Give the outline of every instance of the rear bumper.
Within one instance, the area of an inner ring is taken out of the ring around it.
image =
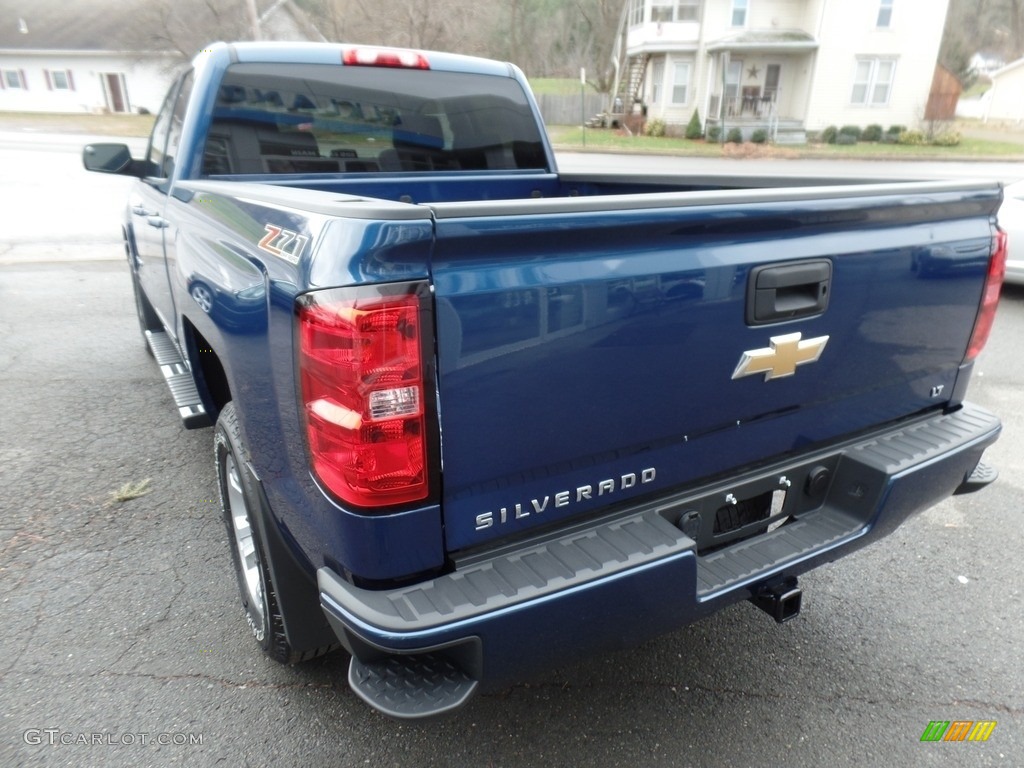
[[[996,417],[983,409],[968,404],[955,412],[917,419],[889,430],[724,481],[640,505],[459,564],[455,571],[427,582],[388,591],[358,589],[325,567],[317,572],[321,604],[334,631],[354,656],[350,680],[358,694],[391,715],[412,717],[436,713],[460,704],[484,681],[494,683],[522,677],[540,668],[600,650],[632,645],[683,625],[751,595],[767,582],[792,577],[847,554],[891,532],[906,519],[952,494],[966,480],[1002,427]],[[781,482],[802,498],[801,511],[779,528],[701,554],[684,520],[732,495],[743,499]],[[411,710],[382,704],[366,691],[385,664],[401,678],[403,662],[424,659],[439,660],[464,681],[458,696],[414,702]],[[810,481],[821,467],[829,468],[826,483]]]

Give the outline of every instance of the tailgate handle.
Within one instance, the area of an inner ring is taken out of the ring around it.
[[[819,315],[827,309],[831,287],[832,265],[829,260],[815,260],[759,267],[752,270],[748,283],[746,311],[746,321],[748,325],[759,325]]]

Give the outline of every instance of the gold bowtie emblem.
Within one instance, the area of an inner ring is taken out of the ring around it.
[[[765,381],[794,375],[798,366],[818,361],[829,339],[828,335],[802,341],[802,333],[799,332],[770,338],[770,347],[744,352],[733,374],[732,379],[763,373]]]

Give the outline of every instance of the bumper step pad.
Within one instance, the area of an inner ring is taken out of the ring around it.
[[[435,716],[459,707],[473,694],[479,683],[445,657],[432,653],[389,657],[377,661],[365,662],[353,657],[349,668],[349,682],[351,687],[366,703],[385,714],[400,719],[414,719]]]
[[[978,464],[967,478],[955,492],[954,495],[962,495],[975,492],[986,487],[997,479],[999,475],[998,469],[982,461]]]
[[[181,358],[175,345],[165,331],[146,331],[145,336],[153,355],[168,386],[184,426],[189,429],[211,426],[212,422],[205,410],[191,374]]]

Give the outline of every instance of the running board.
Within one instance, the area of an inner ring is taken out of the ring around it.
[[[145,336],[152,353],[169,388],[179,414],[186,429],[193,429],[211,426],[212,422],[203,405],[190,371],[184,363],[175,345],[165,331],[146,331]]]

